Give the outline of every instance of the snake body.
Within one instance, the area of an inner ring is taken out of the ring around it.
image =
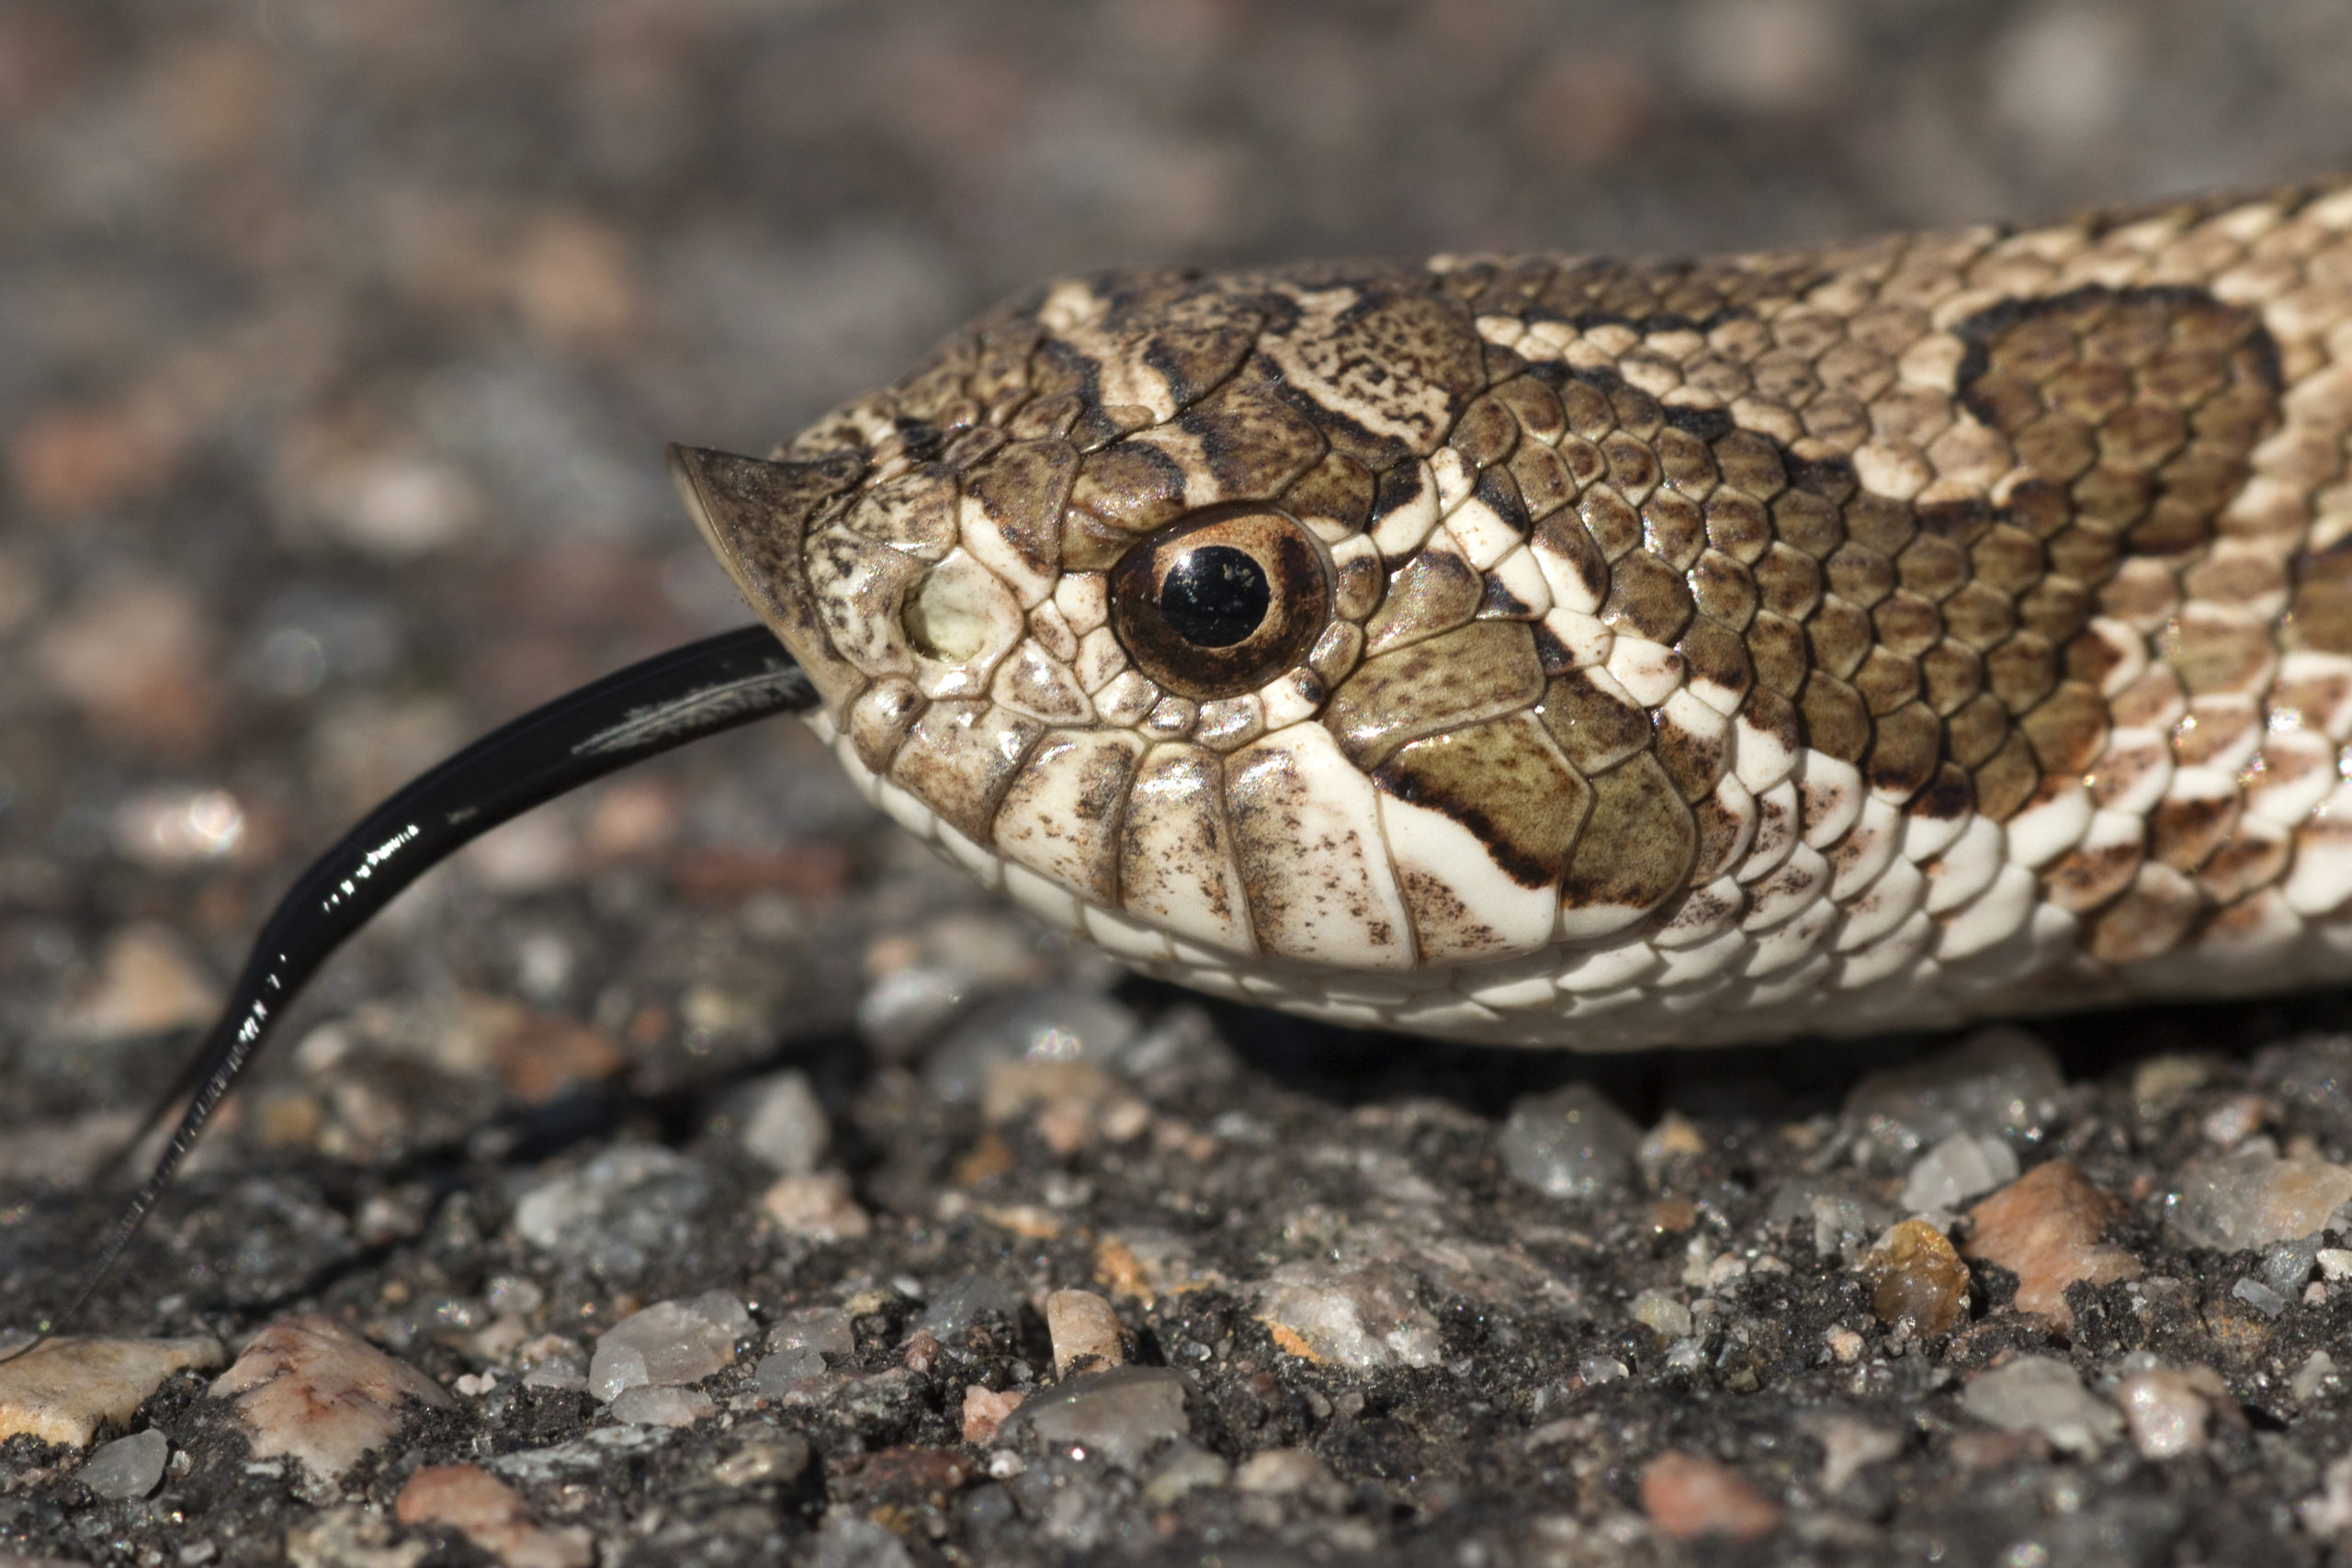
[[[2028,227],[1907,234],[1810,251],[1668,262],[1523,255],[1237,271],[1125,271],[1058,281],[954,334],[902,381],[850,402],[764,460],[679,451],[681,486],[731,575],[823,694],[814,722],[880,807],[1040,917],[1143,969],[1200,988],[1353,1023],[1487,1042],[1603,1049],[1941,1024],[1975,1015],[2337,979],[2352,963],[2352,187],[2338,185]]]

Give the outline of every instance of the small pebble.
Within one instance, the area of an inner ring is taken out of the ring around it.
[[[588,1372],[589,1393],[607,1404],[630,1388],[695,1383],[734,1362],[737,1343],[752,1336],[756,1329],[740,1299],[716,1291],[695,1298],[660,1303],[630,1315],[600,1337]]]
[[[595,1559],[594,1538],[586,1529],[576,1526],[549,1529],[537,1523],[519,1492],[473,1464],[449,1464],[421,1467],[405,1483],[395,1501],[395,1516],[404,1527],[444,1526],[457,1530],[469,1541],[511,1568],[587,1568]]]
[[[1098,1371],[1123,1364],[1126,1359],[1123,1329],[1111,1304],[1098,1294],[1080,1290],[1058,1290],[1048,1295],[1045,1314],[1051,1341],[1057,1377],[1066,1377],[1074,1372]]]
[[[221,1346],[209,1338],[141,1340],[67,1337],[51,1339],[0,1365],[0,1438],[25,1433],[42,1442],[79,1448],[90,1443],[101,1423],[127,1424],[139,1407],[173,1372],[187,1368],[209,1371],[222,1364]]]
[[[1378,1262],[1346,1270],[1312,1263],[1291,1263],[1277,1268],[1259,1291],[1259,1317],[1272,1329],[1276,1343],[1291,1354],[1364,1371],[1392,1366],[1430,1367],[1442,1359],[1442,1342],[1437,1320],[1418,1301],[1409,1277],[1395,1266]]]
[[[318,1482],[332,1482],[399,1433],[410,1401],[436,1409],[451,1407],[454,1400],[436,1382],[380,1350],[341,1324],[322,1315],[307,1314],[277,1320],[254,1339],[209,1391],[214,1398],[235,1395],[238,1420],[248,1430],[253,1458],[292,1457]]]
[[[1505,1168],[1518,1179],[1555,1198],[1583,1200],[1624,1189],[1635,1175],[1644,1136],[1637,1124],[1589,1084],[1575,1083],[1550,1093],[1524,1096],[1515,1101],[1497,1141]]]
[[[2332,1283],[2352,1279],[2352,1249],[2324,1247],[2315,1252],[2314,1258],[2325,1280]]]
[[[1629,1314],[1665,1342],[1690,1336],[1693,1325],[1690,1310],[1665,1292],[1649,1290],[1638,1293],[1630,1304]]]
[[[858,1238],[869,1235],[874,1225],[870,1215],[854,1199],[848,1177],[836,1169],[782,1177],[763,1192],[761,1201],[762,1212],[786,1233],[821,1244]]]
[[[924,1077],[935,1092],[952,1103],[978,1100],[986,1089],[990,1064],[1084,1061],[1101,1067],[1116,1066],[1121,1052],[1137,1036],[1141,1022],[1133,1010],[1099,991],[1074,987],[1057,987],[1025,992],[984,1005],[955,1028],[923,1064]]]
[[[1182,1375],[1168,1368],[1125,1367],[1079,1376],[1032,1393],[1007,1424],[1025,1427],[1048,1447],[1082,1452],[1117,1469],[1133,1472],[1159,1442],[1185,1436],[1189,1428]]]
[[[1853,1365],[1860,1359],[1866,1348],[1866,1342],[1860,1334],[1849,1328],[1840,1326],[1827,1330],[1823,1338],[1834,1359],[1841,1365]]]
[[[1145,1499],[1155,1506],[1168,1506],[1195,1490],[1226,1485],[1233,1474],[1230,1465],[1211,1451],[1184,1444],[1156,1471],[1144,1489]]]
[[[989,1062],[982,1097],[982,1117],[992,1124],[1003,1124],[1032,1112],[1039,1137],[1056,1153],[1066,1157],[1101,1144],[1122,1145],[1140,1135],[1150,1126],[1150,1110],[1120,1077],[1093,1061],[1048,1059]]]
[[[2229,1295],[2243,1302],[2269,1318],[2277,1318],[2291,1304],[2289,1298],[2252,1277],[2242,1277],[2233,1283]]]
[[[160,1484],[170,1452],[170,1442],[161,1431],[151,1428],[99,1446],[76,1473],[76,1478],[95,1495],[109,1500],[127,1501],[146,1497]]]
[[[2352,1169],[2315,1158],[2280,1158],[2266,1151],[2256,1150],[2192,1164],[2183,1173],[2167,1212],[2167,1224],[2185,1244],[2236,1253],[2309,1236],[2324,1229],[2335,1210],[2352,1198]]]
[[[1909,1220],[1892,1227],[1880,1240],[1866,1260],[1865,1270],[1871,1281],[1873,1310],[1883,1324],[1922,1339],[1942,1334],[1957,1325],[1965,1315],[1970,1297],[1970,1274],[1947,1236],[1925,1221]]]
[[[844,1506],[829,1507],[819,1526],[813,1551],[808,1560],[811,1568],[913,1568],[913,1560],[903,1542],[885,1526]]]
[[[624,1276],[643,1269],[653,1258],[670,1251],[684,1233],[684,1222],[707,1204],[711,1191],[709,1176],[699,1164],[659,1145],[630,1144],[610,1148],[576,1171],[558,1176],[529,1190],[516,1202],[513,1223],[517,1233],[540,1250],[583,1261],[601,1276]]]
[[[1912,1168],[1900,1198],[1904,1208],[1915,1213],[1951,1213],[1959,1204],[2016,1179],[2019,1168],[2016,1154],[2005,1139],[1957,1132],[1934,1145]]]
[[[398,1530],[393,1519],[376,1506],[345,1505],[319,1511],[289,1526],[285,1538],[285,1557],[290,1568],[414,1568],[434,1551],[434,1543],[421,1539],[394,1540]],[[208,1541],[180,1551],[179,1561],[188,1568],[198,1568],[216,1554]],[[190,1556],[201,1548],[202,1555]]]
[[[624,1425],[687,1427],[717,1412],[716,1403],[707,1395],[695,1390],[667,1386],[639,1387],[628,1388],[611,1402],[610,1408],[614,1420]]]
[[[738,1487],[767,1483],[790,1483],[805,1472],[811,1454],[807,1439],[794,1433],[781,1437],[750,1443],[713,1467],[713,1477],[722,1484]]]
[[[1971,1416],[2010,1432],[2038,1432],[2060,1450],[2093,1457],[2122,1433],[2125,1422],[2122,1413],[2085,1388],[2072,1366],[2052,1357],[2025,1356],[1976,1376],[1966,1385],[1962,1406]]]
[[[2065,1331],[2074,1326],[2074,1313],[2064,1298],[2067,1288],[2077,1282],[2102,1284],[2141,1278],[2143,1266],[2130,1252],[2102,1242],[2103,1232],[2124,1214],[2123,1206],[2094,1185],[2071,1160],[2050,1160],[1977,1204],[1970,1213],[1972,1226],[1965,1256],[1989,1261],[2018,1275],[2017,1311],[2041,1315]]]
[[[1024,1395],[1020,1390],[995,1392],[976,1383],[967,1387],[962,1407],[961,1429],[964,1442],[983,1446],[993,1441],[1002,1423],[1023,1405]]]
[[[1821,1444],[1824,1457],[1819,1485],[1824,1496],[1836,1496],[1861,1469],[1897,1457],[1905,1443],[1900,1432],[1833,1412],[1805,1420],[1800,1428]]]
[[[1251,1456],[1232,1472],[1232,1484],[1239,1491],[1267,1495],[1292,1495],[1326,1486],[1332,1479],[1329,1470],[1319,1458],[1306,1449],[1279,1448],[1262,1450]]]
[[[2128,1374],[2109,1393],[2123,1412],[2134,1447],[2144,1459],[2162,1460],[2201,1450],[2206,1443],[2209,1425],[2219,1408],[2236,1409],[2220,1375],[2209,1367],[2196,1366],[2182,1369],[2147,1368]]]
[[[209,1023],[221,1006],[221,992],[198,968],[176,936],[159,927],[136,924],[111,934],[101,951],[96,980],[65,998],[55,1021],[60,1031],[77,1039],[99,1041],[130,1038]]]
[[[775,1171],[786,1176],[806,1176],[820,1168],[831,1143],[830,1121],[803,1072],[788,1069],[755,1079],[738,1091],[732,1110],[738,1123],[737,1139],[745,1151]]]
[[[931,1296],[917,1327],[946,1342],[984,1318],[996,1318],[1009,1322],[1017,1321],[1023,1299],[1016,1292],[995,1277],[976,1272],[965,1275]]]
[[[1976,1137],[2037,1136],[2054,1117],[2064,1080],[2054,1058],[2031,1034],[2004,1025],[1979,1032],[1951,1050],[1906,1066],[1869,1074],[1849,1094],[1845,1117],[1877,1144],[1899,1156],[1937,1144],[1959,1133]]]
[[[2323,1238],[2322,1235],[2315,1234],[2294,1239],[2280,1241],[2266,1250],[2262,1257],[2261,1276],[2263,1282],[2272,1290],[2283,1295],[2299,1294],[2315,1267]]]
[[[1642,1506],[1660,1533],[1674,1540],[1691,1540],[1721,1535],[1742,1542],[1757,1540],[1781,1528],[1783,1510],[1727,1465],[1706,1457],[1671,1450],[1650,1461],[1641,1473],[1640,1493]]]
[[[2324,1394],[2332,1393],[2341,1386],[2337,1365],[2326,1350],[2319,1349],[2312,1352],[2290,1380],[2290,1388],[2299,1403],[2308,1404]]]

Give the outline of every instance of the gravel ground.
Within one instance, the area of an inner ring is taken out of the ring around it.
[[[2352,1532],[2352,1010],[2342,996],[2071,1020],[2013,1032],[1577,1063],[1323,1031],[1132,982],[983,899],[871,818],[802,733],[779,724],[705,745],[505,828],[417,887],[332,968],[84,1326],[145,1344],[72,1346],[1,1376],[0,1560],[329,1565],[1024,1562],[2134,1563],[2328,1561]],[[759,450],[995,296],[1054,270],[1122,261],[1510,247],[1649,249],[1787,243],[2352,167],[2352,14],[2325,0],[1958,6],[1901,0],[1593,4],[717,0],[11,1],[0,23],[0,1325],[53,1308],[107,1208],[108,1156],[190,1041],[274,893],[359,809],[475,731],[615,665],[742,616],[666,492],[663,440]]]

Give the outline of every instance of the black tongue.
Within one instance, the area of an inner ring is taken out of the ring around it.
[[[552,798],[648,757],[777,713],[808,710],[819,698],[805,673],[767,629],[754,625],[662,653],[546,704],[478,740],[393,794],[307,869],[276,908],[255,943],[222,1014],[180,1086],[194,1092],[155,1166],[118,1222],[64,1311],[38,1327],[44,1338],[75,1317],[124,1250],[211,1117],[297,994],[341,943],[421,875],[475,837]]]

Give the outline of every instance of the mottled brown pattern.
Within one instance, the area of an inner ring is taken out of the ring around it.
[[[1515,880],[1559,886],[1566,908],[1643,910],[1730,870],[1800,781],[1813,844],[1771,882],[1800,908],[1809,863],[1846,867],[1849,898],[1889,859],[1890,812],[1928,823],[1912,838],[1940,929],[2022,871],[2073,935],[2056,947],[2109,969],[2145,963],[2211,931],[2251,941],[2298,864],[2352,717],[2352,669],[2308,660],[2352,652],[2352,367],[2335,366],[2352,301],[2352,207],[2320,190],[2031,231],[1898,237],[1815,254],[1657,263],[1534,256],[1214,274],[1140,271],[1061,282],[956,336],[900,386],[849,402],[786,449],[794,463],[703,500],[716,543],[843,713],[893,644],[869,625],[958,543],[1009,580],[1103,573],[1211,506],[1272,504],[1329,556],[1322,615],[1352,623],[1294,670],[1194,705],[1175,649],[1143,658],[1058,609],[1022,629],[1031,687],[1081,670],[1097,722],[1227,752],[1289,724],[1320,723],[1379,787],[1462,821]],[[904,684],[855,727],[855,746],[960,828],[999,782],[953,784]],[[1962,836],[1972,824],[2018,819],[2024,838]],[[895,552],[920,567],[862,566],[858,548]],[[1431,910],[1460,892],[1430,885],[1406,901]],[[1277,879],[1242,874],[1252,900]]]

